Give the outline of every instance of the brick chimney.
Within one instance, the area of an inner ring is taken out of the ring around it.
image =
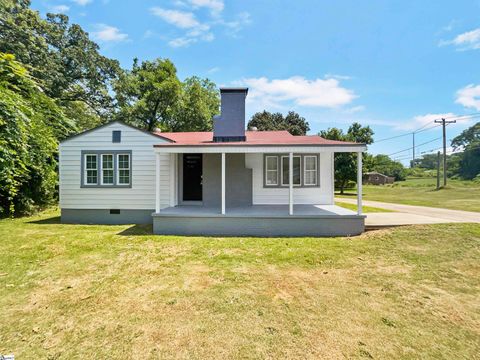
[[[246,141],[245,130],[245,100],[248,92],[248,88],[220,88],[221,98],[221,115],[214,117],[214,122],[213,141],[217,142]]]

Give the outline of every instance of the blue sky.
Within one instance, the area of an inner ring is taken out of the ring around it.
[[[480,112],[480,1],[407,1],[342,1],[205,0],[33,0],[32,6],[43,14],[49,11],[66,13],[72,22],[79,23],[99,44],[104,55],[118,59],[124,68],[129,68],[134,57],[144,60],[160,57],[171,59],[176,65],[180,79],[193,75],[210,78],[219,85],[241,85],[250,87],[247,106],[248,115],[263,110],[286,112],[290,110],[297,111],[309,121],[312,133],[331,127],[347,128],[354,120],[374,128],[376,140],[409,132],[433,122],[436,118]],[[411,135],[369,146],[372,153],[393,153],[411,146]],[[417,133],[417,145],[441,137],[441,127]],[[464,120],[448,127],[449,139],[473,123],[478,119]],[[417,148],[416,153],[441,148],[439,139]],[[406,163],[411,150],[394,155]]]

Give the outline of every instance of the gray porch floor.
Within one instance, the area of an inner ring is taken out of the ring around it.
[[[289,209],[288,205],[255,205],[244,207],[226,208],[226,214],[222,215],[219,208],[190,205],[191,206],[182,205],[180,206],[170,207],[162,209],[159,213],[154,213],[153,217],[159,217],[163,216],[170,217],[248,217],[261,218],[265,217],[270,218],[275,217],[312,217],[316,218],[331,217],[359,217],[354,211],[334,205],[294,205],[292,216],[289,215]]]

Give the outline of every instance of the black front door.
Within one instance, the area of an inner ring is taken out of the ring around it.
[[[183,201],[202,201],[202,154],[183,154]]]

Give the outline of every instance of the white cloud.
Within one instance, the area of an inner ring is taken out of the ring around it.
[[[439,46],[451,45],[456,46],[459,51],[471,50],[480,49],[480,27],[471,31],[466,32],[458,35],[452,40],[444,41],[445,40],[440,41]]]
[[[63,14],[69,11],[70,9],[70,7],[66,5],[61,4],[61,5],[52,6],[51,9],[52,12],[55,13],[63,13]]]
[[[211,12],[213,16],[217,16],[218,15],[222,12],[224,8],[224,4],[223,0],[189,0],[190,4],[195,8],[202,7],[208,8]]]
[[[365,106],[361,105],[357,106],[355,106],[347,109],[346,108],[344,112],[350,114],[352,114],[364,111],[365,110]]]
[[[428,127],[429,124],[434,125],[434,121],[443,118],[449,118],[457,116],[453,113],[429,113],[427,114],[414,116],[411,120],[403,122],[399,122],[395,127],[395,129],[402,130],[415,130],[420,128],[424,126]]]
[[[105,42],[119,42],[124,41],[128,39],[128,35],[124,33],[121,33],[119,29],[115,27],[104,24],[97,24],[96,27],[97,30],[92,33],[93,38],[98,41]]]
[[[472,108],[480,112],[480,85],[470,84],[463,88],[458,90],[456,94],[456,103],[460,104],[468,108]]]
[[[84,6],[92,2],[92,0],[70,0],[81,6]]]
[[[150,12],[164,21],[180,29],[184,30],[183,34],[177,34],[176,37],[168,41],[168,44],[173,47],[185,47],[197,42],[202,41],[209,42],[215,40],[215,35],[211,27],[217,28],[222,26],[227,29],[227,34],[235,36],[243,27],[251,22],[250,14],[246,12],[239,13],[235,19],[231,21],[226,21],[222,18],[221,13],[224,8],[224,4],[223,0],[173,0],[173,5],[184,8],[183,10],[168,9],[160,7],[154,7],[150,8]],[[195,11],[201,8],[205,8],[210,10],[210,19],[199,21]]]
[[[166,22],[176,26],[180,28],[187,29],[197,27],[201,25],[196,19],[194,14],[191,12],[187,12],[183,11],[175,10],[164,9],[159,7],[154,7],[150,9],[154,15],[160,17]]]
[[[273,107],[282,108],[286,102],[292,101],[299,106],[334,108],[351,103],[357,96],[353,91],[342,87],[337,79],[322,79],[318,78],[313,80],[306,79],[301,76],[296,76],[285,79],[274,79],[270,80],[266,77],[254,78],[247,78],[237,82],[236,84],[250,87],[248,100],[253,102],[260,101],[264,104]]]
[[[187,30],[185,34],[169,41],[168,44],[173,47],[177,48],[182,47],[186,47],[201,40],[204,41],[209,42],[214,40],[215,36],[210,30],[210,25],[198,21],[193,13],[184,11],[163,9],[163,8],[154,7],[151,10],[153,14],[161,18],[166,22],[179,28]]]
[[[181,37],[170,40],[168,43],[170,46],[176,48],[189,46],[191,44],[197,42],[197,39],[196,38],[192,38]]]
[[[208,74],[212,74],[217,72],[221,70],[220,69],[219,67],[213,67],[208,70],[207,71]]]
[[[246,25],[248,25],[252,22],[251,17],[251,15],[247,12],[242,12],[237,15],[237,16],[235,20],[229,21],[225,21],[222,19],[218,21],[218,23],[224,26],[228,29],[227,33],[232,36],[236,36],[239,31],[243,29]]]

